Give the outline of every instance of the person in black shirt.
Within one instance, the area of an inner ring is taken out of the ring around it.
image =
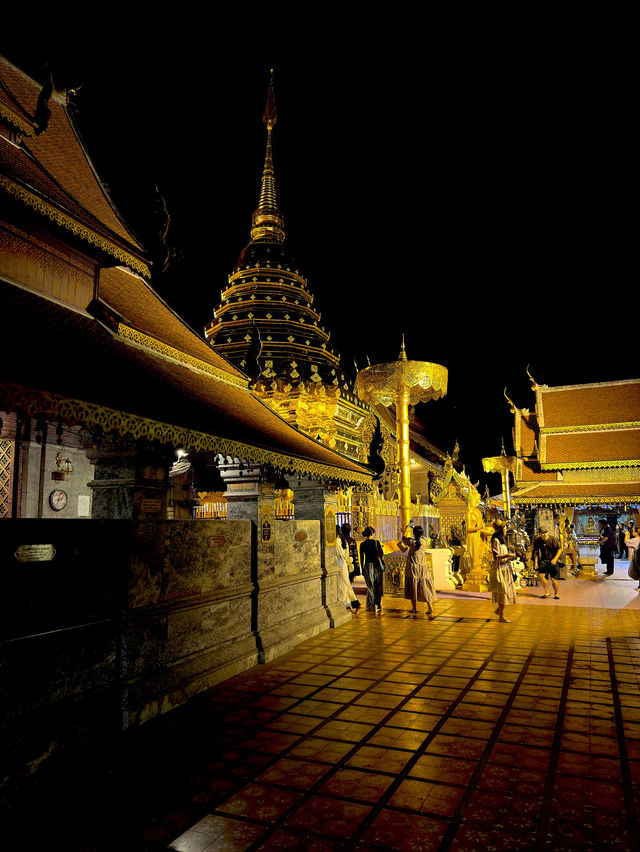
[[[364,540],[360,544],[360,557],[364,576],[367,587],[366,606],[367,611],[381,612],[381,603],[383,583],[383,573],[384,565],[382,548],[380,542],[372,537],[376,531],[371,527],[366,527],[363,531]]]
[[[614,555],[616,548],[615,535],[605,518],[599,521],[600,527],[600,537],[599,541],[600,549],[600,562],[606,566],[606,570],[604,576],[611,576],[614,572]]]
[[[559,599],[559,585],[557,579],[557,564],[562,552],[561,543],[554,537],[549,534],[546,528],[539,528],[539,535],[534,544],[533,554],[534,558],[534,568],[538,573],[539,581],[544,591],[543,598],[550,597],[549,588],[546,581],[550,578],[554,591],[554,599]]]

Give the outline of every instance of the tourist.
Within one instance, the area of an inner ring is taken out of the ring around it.
[[[627,541],[629,537],[629,535],[624,523],[621,522],[619,526],[618,539],[618,546],[619,558],[623,559],[627,559],[628,557]]]
[[[339,601],[342,602],[346,609],[356,614],[360,605],[358,601],[354,600],[355,596],[349,577],[348,562],[348,551],[346,541],[343,539],[340,528],[336,525],[336,557],[338,566],[337,585],[337,596]]]
[[[383,589],[383,578],[384,564],[382,547],[379,540],[372,538],[376,530],[369,526],[363,530],[364,541],[360,542],[360,556],[365,582],[367,587],[366,606],[366,611],[382,612],[381,602]]]
[[[606,566],[606,570],[604,576],[611,576],[614,571],[614,555],[616,548],[616,541],[614,532],[608,523],[606,519],[599,519],[600,531],[600,537],[599,541],[600,549],[600,562]]]
[[[408,551],[405,569],[405,584],[404,597],[412,602],[411,613],[417,613],[417,602],[421,601],[427,604],[426,614],[431,621],[435,616],[432,604],[437,598],[434,582],[432,568],[429,562],[423,528],[419,525],[412,528],[410,524],[406,529],[402,540],[397,543],[402,552]]]
[[[355,575],[360,575],[361,572],[357,541],[351,536],[351,526],[346,522],[341,525],[341,533],[342,537],[346,543],[351,559],[351,568],[349,574],[349,579],[352,583]]]
[[[534,544],[534,568],[537,572],[539,581],[544,591],[542,598],[549,598],[550,594],[547,582],[550,578],[554,591],[554,599],[559,599],[559,587],[557,579],[558,570],[557,566],[562,552],[562,546],[558,539],[550,535],[545,527],[540,527],[539,535]]]
[[[489,576],[489,590],[492,594],[492,601],[497,604],[496,613],[501,623],[510,623],[509,619],[505,618],[504,609],[506,604],[515,604],[517,601],[511,562],[518,558],[515,553],[509,553],[505,540],[505,533],[504,522],[500,519],[496,519],[493,524],[494,530],[491,540],[491,547],[493,555],[493,561]]]
[[[638,530],[629,525],[629,537],[626,542],[628,551],[628,556],[630,564],[628,571],[630,577],[636,581],[640,581],[640,537]],[[640,585],[635,589],[640,591]]]

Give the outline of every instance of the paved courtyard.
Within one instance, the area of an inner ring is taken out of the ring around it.
[[[433,621],[410,615],[407,601],[386,596],[381,616],[360,611],[349,623],[311,638],[285,656],[226,681],[185,706],[98,751],[81,751],[65,773],[12,813],[23,815],[21,842],[5,848],[92,850],[172,850],[176,852],[218,852],[222,850],[527,850],[637,850],[640,770],[640,601],[623,563],[617,563],[615,579],[562,581],[559,601],[540,599],[537,587],[522,591],[519,605],[507,609],[511,624],[499,624],[487,595],[442,594]]]

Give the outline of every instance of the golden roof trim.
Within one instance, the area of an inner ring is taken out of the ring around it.
[[[591,495],[568,495],[564,497],[553,497],[547,496],[533,497],[519,497],[511,496],[511,502],[515,505],[578,505],[591,504],[595,505],[602,504],[608,505],[615,504],[619,504],[640,503],[640,494],[636,495],[625,495],[620,497],[609,495],[589,494]]]
[[[640,465],[640,459],[631,459],[629,460],[605,460],[582,462],[575,462],[571,463],[567,462],[545,463],[540,465],[540,470],[568,470],[583,469],[588,470],[594,468],[610,468],[633,467]]]
[[[135,345],[187,367],[231,385],[248,390],[248,379],[234,375],[187,354],[153,337],[123,323],[119,323],[117,329],[118,335]]]
[[[26,136],[31,137],[35,136],[35,133],[33,125],[28,119],[20,115],[7,104],[3,102],[0,102],[0,116],[3,117],[14,126],[18,128],[20,132]]]
[[[540,433],[546,435],[563,434],[575,432],[621,431],[628,431],[636,429],[640,429],[640,421],[601,424],[582,424],[571,426],[540,427]]]
[[[91,244],[105,251],[109,254],[146,278],[150,279],[150,271],[147,265],[131,254],[120,248],[113,242],[101,236],[94,231],[81,224],[72,216],[64,212],[34,193],[19,185],[5,176],[0,174],[0,189],[4,189],[8,194],[19,200],[57,224]]]
[[[373,474],[362,473],[290,456],[230,439],[154,420],[44,391],[40,391],[9,383],[0,383],[0,400],[3,410],[10,411],[19,410],[34,419],[44,419],[50,422],[63,422],[69,425],[82,425],[88,428],[98,427],[106,433],[115,432],[137,439],[144,439],[184,447],[203,452],[213,452],[248,460],[258,464],[269,464],[282,470],[317,478],[327,478],[339,482],[371,484]]]

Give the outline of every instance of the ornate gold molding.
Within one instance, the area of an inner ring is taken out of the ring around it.
[[[117,332],[119,336],[131,341],[143,348],[197,370],[228,384],[246,389],[248,388],[248,379],[234,375],[189,355],[166,344],[152,337],[122,323],[119,322]]]
[[[40,391],[9,383],[0,383],[0,409],[7,411],[19,411],[34,419],[43,419],[54,423],[63,422],[69,425],[81,425],[89,429],[98,428],[107,434],[112,432],[135,439],[144,439],[205,452],[210,452],[249,460],[257,464],[269,464],[284,471],[320,479],[325,478],[340,483],[354,483],[371,484],[372,475],[344,469],[304,459],[295,458],[264,448],[255,447],[235,440],[157,421],[90,403],[64,397],[44,391]]]
[[[148,279],[150,278],[150,271],[147,265],[115,244],[79,223],[76,219],[60,210],[50,203],[4,176],[0,174],[0,187],[10,195],[27,205],[37,212],[89,243],[103,250],[130,268]]]
[[[572,426],[544,427],[539,428],[540,433],[545,435],[562,434],[576,432],[616,431],[640,429],[640,421],[633,421],[631,422],[600,424],[583,424]]]
[[[4,118],[21,132],[24,136],[31,137],[35,136],[33,124],[13,110],[7,103],[0,102],[0,116]]]
[[[512,498],[512,503],[518,505],[553,505],[557,506],[566,505],[625,505],[632,503],[640,503],[640,494],[621,497],[613,497],[610,495],[601,495],[593,494],[588,496],[544,497],[528,497]]]
[[[632,459],[630,460],[610,460],[568,463],[566,462],[548,463],[540,464],[540,469],[549,471],[558,470],[586,470],[602,468],[613,468],[634,467],[640,465],[640,459]]]

